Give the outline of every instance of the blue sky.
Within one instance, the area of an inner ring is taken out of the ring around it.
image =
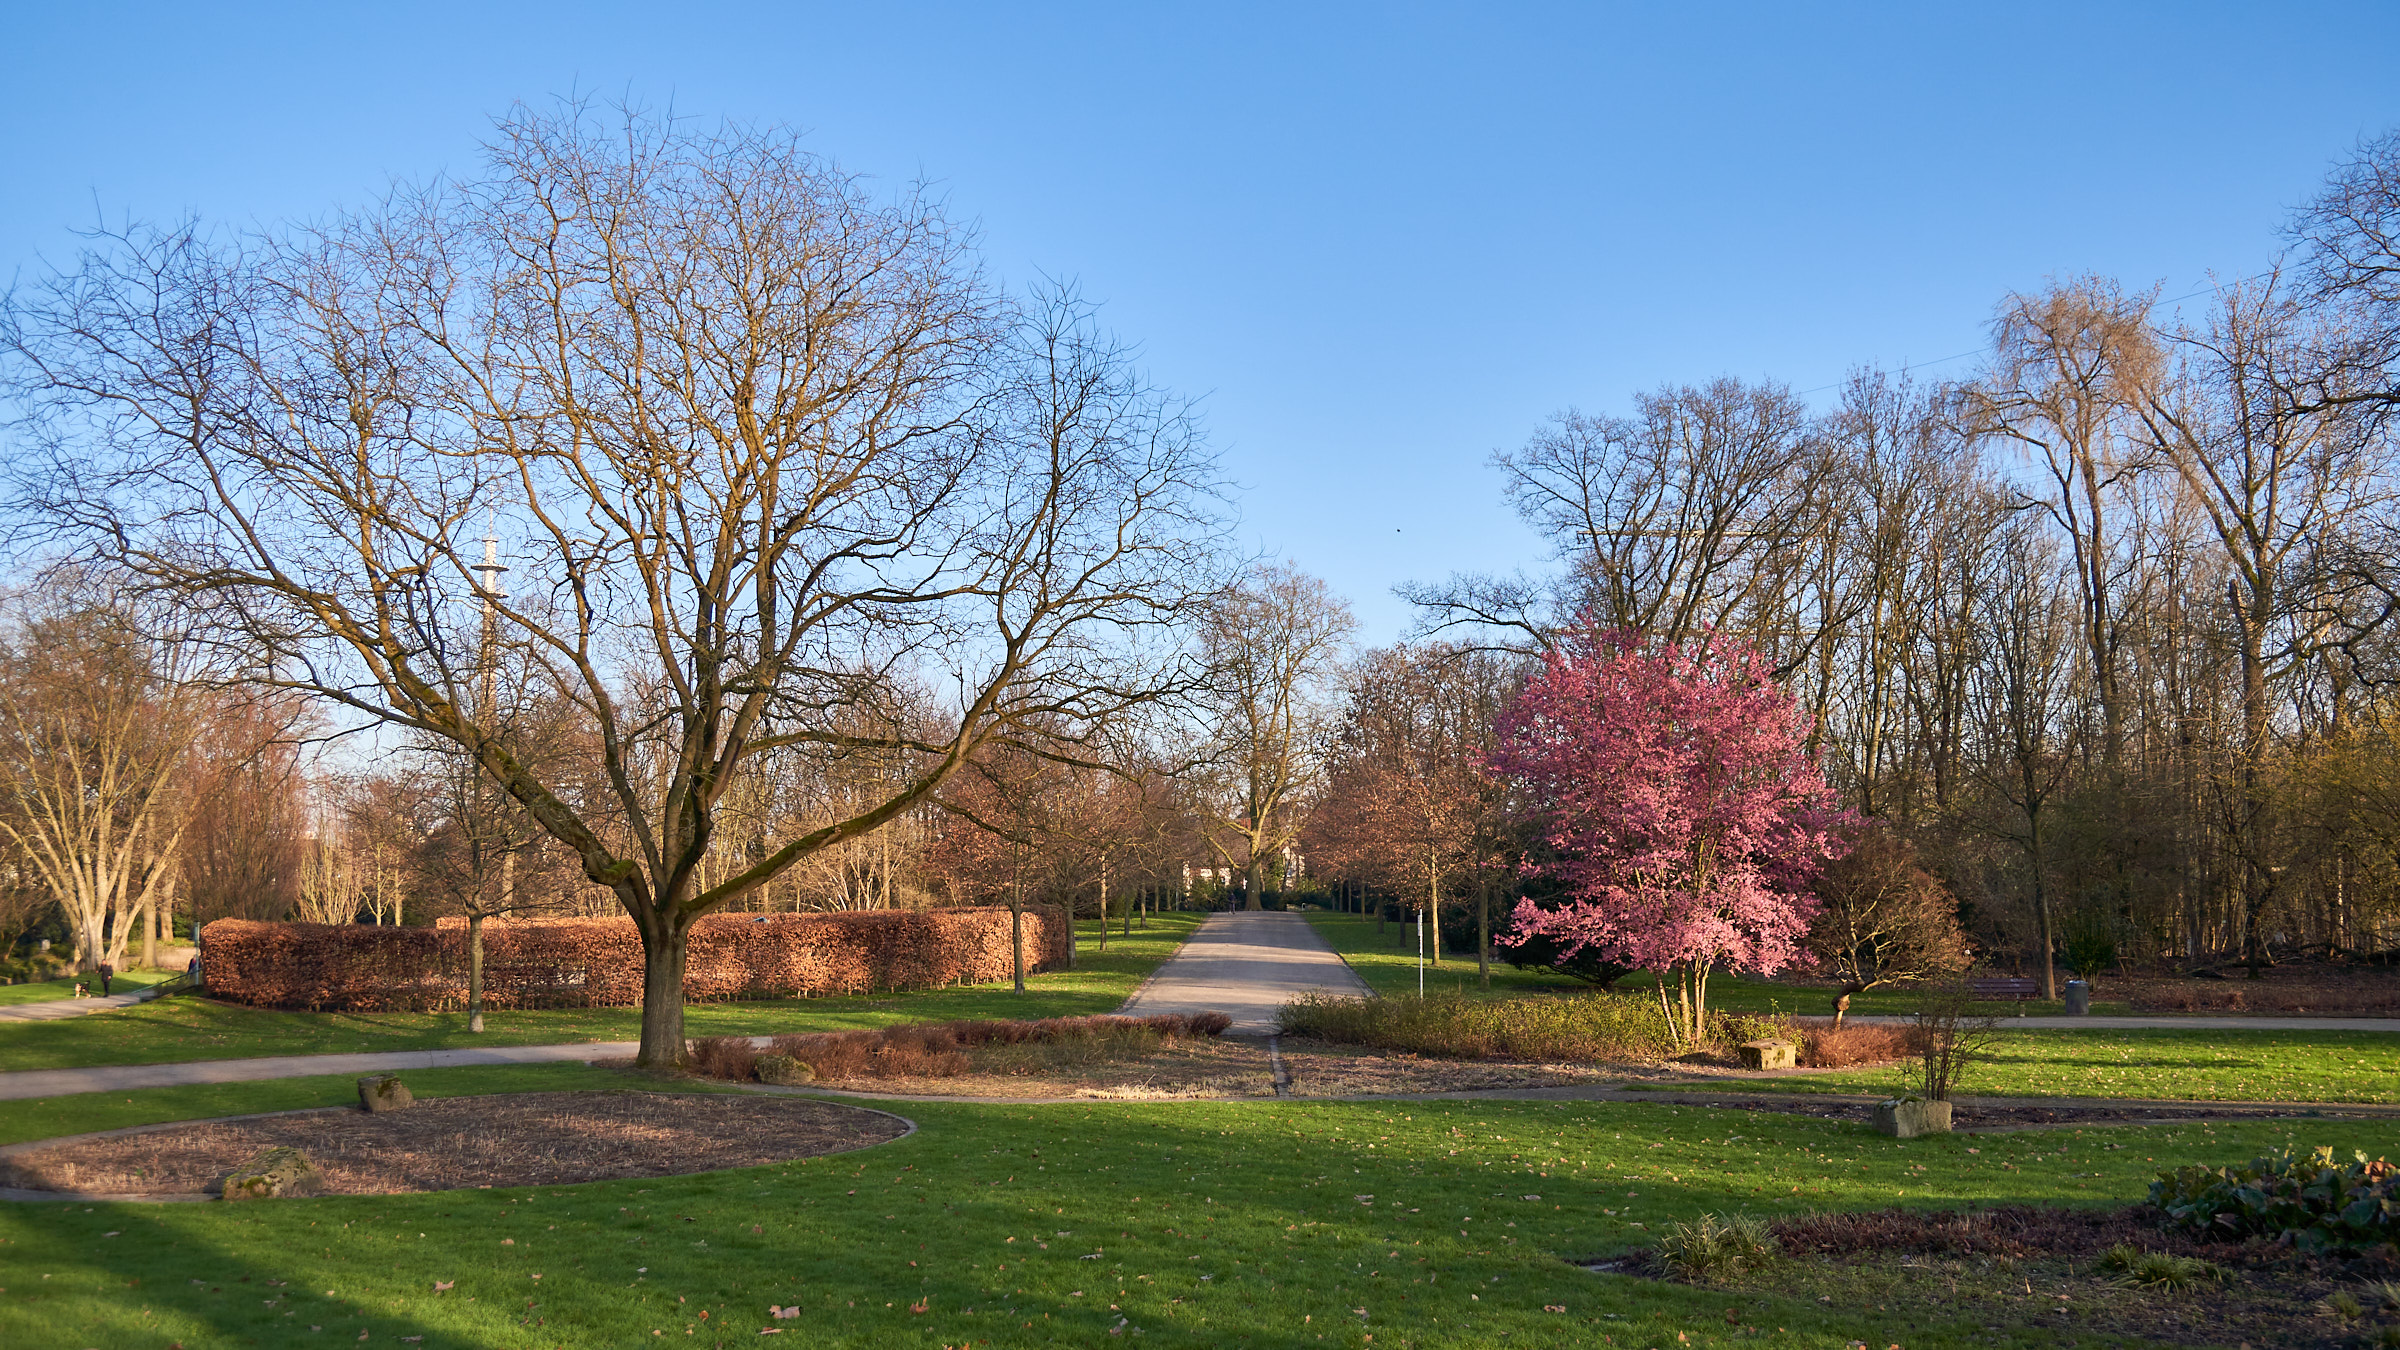
[[[1199,394],[1243,493],[1245,541],[1328,577],[1383,642],[1408,621],[1395,582],[1537,562],[1541,549],[1502,509],[1487,457],[1563,406],[1617,410],[1633,390],[1733,373],[1817,389],[1859,363],[1922,362],[1977,348],[1994,301],[2051,275],[2098,270],[2176,293],[2264,266],[2284,215],[2358,137],[2400,123],[2400,4],[1847,6],[1737,5],[580,5],[46,6],[16,0],[0,21],[0,277],[64,256],[94,212],[268,220],[317,213],[398,178],[467,166],[491,113],[574,89],[811,129],[817,149],[883,179],[931,178],[982,228],[999,272],[1077,277],[1164,383]]]

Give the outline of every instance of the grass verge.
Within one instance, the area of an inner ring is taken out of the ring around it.
[[[2380,1126],[2331,1121],[2303,1136],[2257,1122],[1892,1142],[1851,1124],[1657,1105],[1457,1102],[1281,1103],[1021,1107],[915,1104],[916,1136],[862,1153],[693,1177],[255,1204],[0,1205],[0,1343],[30,1349],[121,1344],[278,1345],[370,1339],[442,1348],[613,1345],[670,1338],[717,1346],[787,1329],[810,1347],[1113,1345],[1112,1334],[1164,1345],[1430,1345],[1807,1346],[1904,1343],[1912,1350],[2057,1343],[2053,1332],[1990,1331],[1931,1302],[1883,1311],[1763,1294],[1730,1326],[1720,1292],[1587,1272],[1566,1262],[1651,1244],[1669,1222],[1737,1211],[1771,1217],[1820,1209],[2014,1202],[2110,1204],[2134,1197],[2160,1166],[2248,1157],[2285,1142],[2372,1145]]]
[[[0,1007],[39,1002],[73,1000],[74,986],[80,979],[95,996],[101,987],[98,976],[70,976],[55,979],[0,986]],[[111,994],[131,993],[171,979],[182,972],[159,970],[132,970],[120,972],[111,978],[110,989]]]
[[[1373,917],[1310,911],[1308,921],[1372,990],[1385,997],[1412,996],[1417,992],[1418,968],[1413,927],[1390,922],[1379,935]],[[1495,956],[1489,990],[1480,986],[1472,953],[1445,952],[1439,964],[1426,963],[1424,987],[1428,995],[1443,993],[1471,997],[1507,997],[1539,993],[1586,991],[1592,985],[1544,970],[1518,970]],[[1709,1007],[1720,1012],[1760,1015],[1830,1016],[1833,991],[1720,974],[1709,981]],[[1850,1011],[1859,1015],[1909,1015],[1917,1009],[1919,996],[1905,990],[1878,990],[1854,996]],[[2036,1001],[1976,1005],[1975,1011],[2006,1015],[2063,1013],[2063,1003]],[[1619,993],[1654,998],[1651,975],[1638,972],[1625,977],[1614,986]],[[2133,1009],[2122,1001],[2096,1001],[2091,1009],[2094,1014],[2127,1014]]]
[[[2237,1101],[2400,1103],[2400,1038],[2387,1033],[2259,1030],[2036,1030],[2000,1034],[1989,1062],[1972,1065],[1959,1090],[1973,1096],[2147,1098]],[[1773,1079],[1718,1080],[1678,1086],[1724,1090],[1818,1093],[1883,1093],[1900,1088],[1900,1071],[1888,1066]]]
[[[0,1025],[0,1066],[13,1070],[175,1062],[284,1055],[632,1040],[639,1036],[639,1008],[525,1010],[487,1013],[485,1034],[470,1034],[463,1013],[317,1013],[268,1010],[175,996],[121,1010],[52,1022]],[[1104,954],[1097,949],[1096,922],[1078,924],[1083,943],[1076,969],[1029,977],[1024,995],[1003,984],[816,999],[690,1004],[685,1016],[692,1037],[777,1034],[871,1028],[907,1022],[1086,1015],[1111,1011],[1201,923],[1203,915],[1165,914],[1129,937],[1114,933]]]

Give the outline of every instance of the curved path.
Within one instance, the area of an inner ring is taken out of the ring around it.
[[[1234,1018],[1230,1035],[1268,1036],[1277,1030],[1277,1012],[1284,1003],[1304,992],[1371,997],[1371,992],[1299,913],[1234,911],[1214,914],[1117,1010],[1123,1015],[1142,1016],[1176,1012],[1221,1011]]]

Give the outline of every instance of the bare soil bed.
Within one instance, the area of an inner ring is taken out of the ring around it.
[[[1274,1070],[1264,1041],[1244,1038],[1179,1040],[1149,1053],[1122,1057],[1078,1053],[1076,1047],[997,1047],[973,1050],[963,1072],[937,1075],[879,1074],[819,1079],[824,1088],[898,1096],[1128,1100],[1272,1098],[1275,1094]],[[1299,1098],[1543,1087],[1619,1081],[1646,1073],[1623,1065],[1568,1065],[1444,1060],[1285,1038],[1279,1046],[1290,1094]]]
[[[2211,1243],[2160,1227],[2160,1213],[2144,1205],[2102,1212],[2015,1205],[1970,1212],[1893,1210],[1800,1216],[1769,1225],[1782,1254],[1712,1278],[1689,1280],[1737,1299],[1748,1293],[1813,1298],[1841,1307],[1916,1307],[1938,1316],[1981,1319],[1995,1328],[2037,1328],[2070,1345],[2078,1335],[2135,1335],[2175,1345],[2260,1345],[2322,1348],[2376,1345],[2385,1327],[2400,1327],[2400,1311],[2381,1297],[2380,1286],[2400,1272],[2388,1255],[2306,1257],[2269,1243]],[[2145,1285],[2106,1258],[2120,1247],[2208,1263],[2173,1281]],[[1590,1266],[1617,1273],[1666,1277],[1667,1271],[1654,1250]],[[2347,1290],[2360,1311],[2348,1318],[2329,1313],[2320,1301]],[[1739,1325],[1751,1309],[1728,1307],[1727,1321]]]
[[[758,1165],[863,1148],[897,1138],[909,1127],[890,1115],[827,1102],[780,1097],[623,1091],[507,1094],[421,1100],[407,1109],[381,1113],[336,1109],[237,1120],[203,1121],[15,1153],[0,1162],[0,1185],[29,1189],[111,1194],[215,1194],[226,1174],[272,1146],[297,1147],[319,1168],[325,1194],[380,1194],[496,1186],[553,1185],[615,1178],[667,1176]]]

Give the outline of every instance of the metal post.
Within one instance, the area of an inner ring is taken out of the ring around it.
[[[1417,952],[1417,990],[1420,1001],[1424,996],[1425,962],[1425,918],[1424,909],[1420,906],[1416,926]]]

